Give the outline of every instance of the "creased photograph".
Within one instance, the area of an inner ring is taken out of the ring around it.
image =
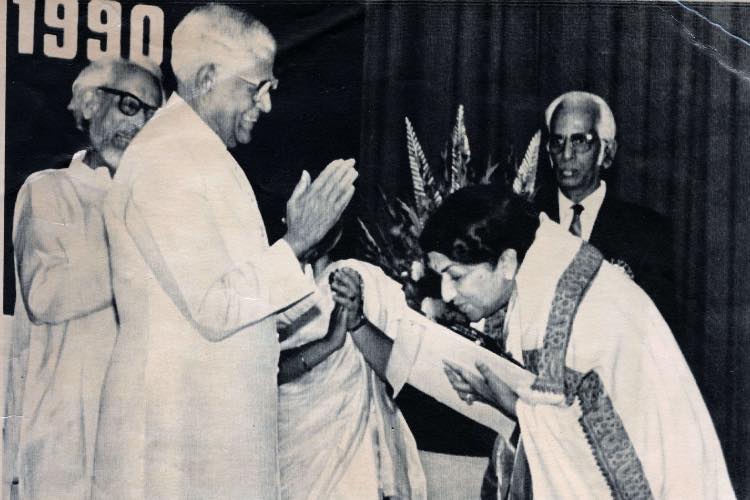
[[[1,6],[0,120],[3,248],[0,359],[2,430],[0,500],[349,500],[750,499],[750,213],[750,3],[661,1],[254,1],[7,0]]]

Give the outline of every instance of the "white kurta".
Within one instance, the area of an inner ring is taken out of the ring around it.
[[[402,415],[386,392],[384,383],[377,377],[348,335],[343,346],[303,376],[279,387],[279,427],[281,483],[282,499],[294,500],[336,499],[377,500],[385,496],[397,499],[421,500],[426,498],[426,484],[415,441]],[[389,297],[379,295],[393,283],[377,268],[359,261],[350,260],[333,263],[318,279],[319,290],[311,297],[281,316],[280,323],[291,335],[282,345],[295,345],[325,336],[334,305],[328,282],[328,275],[335,269],[347,266],[356,269],[364,276],[368,310],[372,313],[389,300],[398,299],[400,292],[397,287]]]
[[[21,431],[17,470],[21,499],[88,499],[93,469],[93,458],[101,388],[116,336],[116,325],[111,290],[108,254],[100,204],[111,182],[107,168],[93,170],[83,163],[84,151],[75,155],[67,169],[40,171],[32,175],[21,188],[16,203],[13,238],[17,270],[17,299],[14,318],[10,384],[6,404],[9,414],[21,417],[8,419],[6,429],[7,451],[12,453],[19,426]],[[7,456],[6,475],[12,474],[12,457]]]
[[[124,154],[104,209],[110,243],[114,290],[121,327],[104,388],[95,462],[94,499],[223,499],[276,498],[278,494],[277,435],[277,378],[279,349],[274,314],[315,290],[312,278],[305,275],[289,246],[282,240],[269,247],[261,216],[248,180],[220,139],[176,93],[141,131]]]

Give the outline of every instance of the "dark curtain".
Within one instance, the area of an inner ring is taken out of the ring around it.
[[[521,154],[532,134],[543,125],[542,111],[555,96],[577,88],[600,94],[611,106],[617,119],[619,148],[614,168],[607,175],[608,186],[619,198],[657,210],[670,220],[675,239],[671,254],[677,273],[674,290],[680,304],[675,329],[681,331],[683,349],[712,414],[739,498],[750,496],[749,442],[750,370],[746,361],[750,347],[750,228],[747,202],[750,198],[750,178],[742,173],[750,158],[750,114],[750,44],[750,6],[664,3],[550,4],[479,2],[369,4],[366,17],[361,148],[362,196],[376,203],[378,185],[390,194],[411,195],[403,116],[410,117],[431,164],[440,162],[439,153],[450,132],[458,104],[464,104],[474,162],[503,161],[512,149]]]

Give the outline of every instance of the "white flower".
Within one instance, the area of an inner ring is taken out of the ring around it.
[[[429,320],[434,320],[442,315],[444,311],[444,304],[441,300],[433,298],[427,297],[422,300],[420,305],[420,309]]]
[[[422,262],[418,261],[413,261],[411,265],[411,280],[416,282],[420,280],[424,277],[425,273],[424,266]]]

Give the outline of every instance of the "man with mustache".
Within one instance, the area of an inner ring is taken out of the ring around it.
[[[75,154],[67,168],[46,170],[31,175],[20,189],[15,208],[13,234],[18,290],[14,321],[14,338],[10,363],[11,382],[6,403],[6,459],[4,487],[17,481],[21,499],[85,499],[90,492],[100,392],[116,335],[116,316],[111,289],[107,241],[100,207],[126,146],[162,103],[161,72],[157,66],[120,59],[102,59],[87,66],[73,82],[70,109],[77,127],[88,135],[89,147]]]
[[[105,215],[111,247],[113,286],[121,328],[104,386],[97,444],[93,495],[95,499],[271,499],[279,497],[277,377],[280,350],[275,315],[314,292],[313,276],[304,274],[299,259],[333,227],[352,198],[356,176],[353,160],[332,162],[314,182],[305,171],[287,204],[285,237],[270,246],[252,188],[246,176],[227,149],[249,142],[258,118],[271,111],[271,92],[278,83],[272,72],[277,44],[266,26],[241,9],[214,3],[192,9],[172,34],[171,61],[178,87],[159,114],[145,127],[127,150],[106,201]]]

